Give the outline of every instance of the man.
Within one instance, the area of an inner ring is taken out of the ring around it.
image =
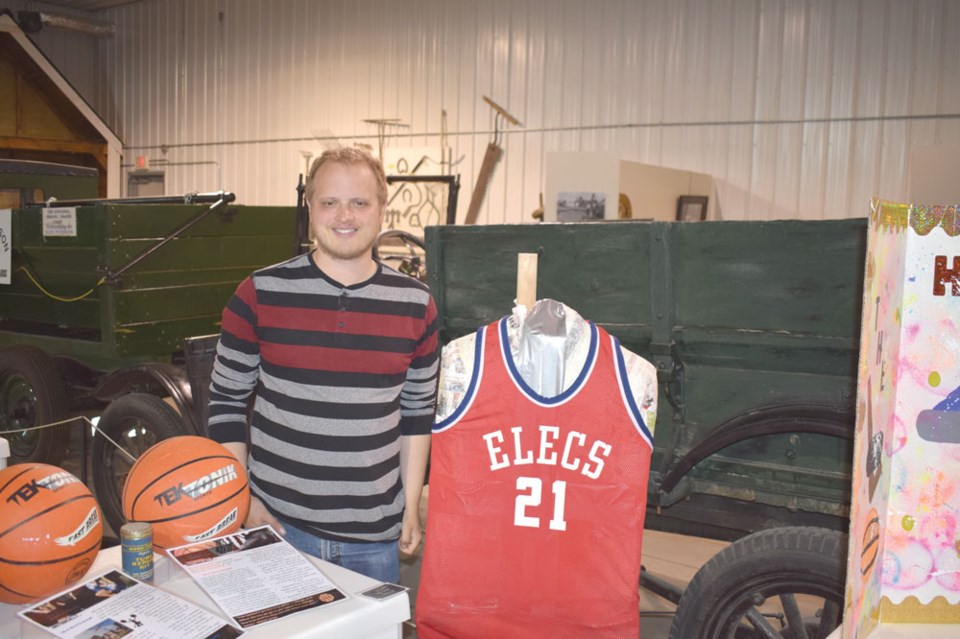
[[[382,165],[368,154],[350,147],[326,152],[313,163],[306,184],[306,198],[315,245],[312,252],[255,272],[241,284],[223,312],[222,330],[212,377],[209,434],[248,465],[252,495],[246,527],[270,524],[298,549],[385,582],[399,581],[398,548],[407,554],[415,550],[423,537],[418,507],[424,481],[434,410],[438,366],[435,306],[425,285],[375,261],[372,253],[385,211],[387,188]],[[249,451],[247,443],[247,400],[256,388],[257,394],[249,427]]]

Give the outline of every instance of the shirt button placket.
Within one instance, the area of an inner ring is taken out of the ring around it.
[[[344,316],[347,311],[348,292],[343,289],[338,301],[338,316],[337,327],[339,333],[339,329],[343,329],[345,324]]]

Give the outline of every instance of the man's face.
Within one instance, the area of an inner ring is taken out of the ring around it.
[[[371,169],[364,165],[345,164],[329,162],[322,165],[314,176],[312,195],[309,200],[309,216],[311,228],[317,240],[319,251],[327,257],[343,261],[350,261],[369,258],[381,226],[383,215],[383,208],[377,197],[377,182]]]

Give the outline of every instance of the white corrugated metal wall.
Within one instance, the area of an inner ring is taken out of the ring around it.
[[[388,130],[387,147],[425,146],[439,149],[444,128],[463,187],[459,209],[462,220],[493,125],[493,114],[481,98],[488,95],[524,123],[504,134],[505,159],[497,168],[480,220],[489,223],[530,221],[544,187],[546,152],[612,150],[628,160],[710,173],[718,179],[718,204],[724,219],[825,218],[865,216],[871,196],[905,199],[910,147],[960,141],[960,1],[951,0],[492,0],[483,3],[454,0],[147,0],[97,15],[116,24],[118,37],[99,42],[105,70],[96,103],[127,144],[127,163],[140,154],[166,163],[168,193],[226,188],[248,204],[291,204],[305,152],[316,154],[331,135],[346,144],[361,142],[377,147],[376,128],[363,118],[400,118],[409,128]]]

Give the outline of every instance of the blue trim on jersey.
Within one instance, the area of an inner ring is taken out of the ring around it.
[[[554,406],[562,403],[574,395],[584,383],[592,370],[595,363],[599,345],[598,332],[597,328],[593,322],[588,322],[590,329],[590,342],[589,351],[584,364],[578,376],[568,389],[554,397],[544,397],[533,390],[523,379],[511,355],[507,327],[508,315],[500,320],[499,329],[501,350],[503,358],[507,365],[509,375],[521,391],[532,400],[543,405]]]
[[[616,360],[616,365],[621,387],[621,392],[629,412],[634,420],[635,424],[643,437],[649,442],[652,448],[654,439],[652,434],[647,427],[643,418],[640,410],[630,389],[625,362],[619,341],[616,337],[611,336],[612,343]]]
[[[477,329],[475,343],[475,351],[472,375],[466,392],[461,402],[454,412],[445,419],[434,424],[432,428],[432,432],[440,432],[454,425],[466,411],[473,402],[482,375],[485,335],[485,327]]]

